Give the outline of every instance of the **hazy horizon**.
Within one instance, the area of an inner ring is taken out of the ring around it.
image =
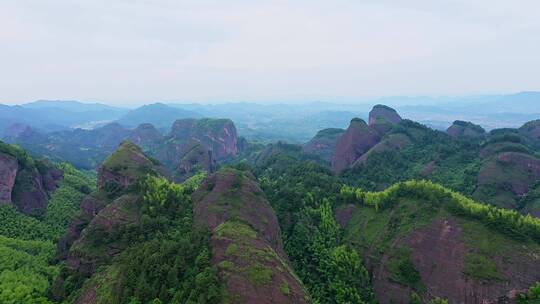
[[[0,99],[0,105],[24,105],[39,102],[75,102],[85,104],[102,104],[115,107],[130,109],[152,104],[181,105],[212,105],[237,104],[276,105],[280,104],[289,105],[329,104],[333,105],[366,106],[378,104],[386,104],[395,106],[447,105],[455,101],[471,104],[481,102],[485,102],[487,98],[494,97],[492,98],[528,93],[538,94],[540,97],[540,91],[520,91],[516,92],[496,94],[456,95],[420,95],[414,96],[410,95],[392,96],[334,97],[304,97],[295,99],[289,98],[266,100],[264,99],[240,100],[184,100],[180,99],[172,100],[149,100],[131,103],[124,103],[116,101],[89,100],[79,99],[43,99],[29,100],[18,102],[5,102]]]
[[[201,102],[229,101],[324,100],[340,97],[353,98],[381,96],[456,95],[475,95],[540,90],[537,73],[540,68],[540,37],[539,1],[521,0],[520,5],[507,1],[406,1],[299,1],[291,2],[282,0],[259,2],[235,0],[224,3],[217,1],[68,1],[8,0],[0,3],[0,66],[0,103],[20,103],[41,99],[98,101],[118,105],[138,105],[152,101],[187,100]]]

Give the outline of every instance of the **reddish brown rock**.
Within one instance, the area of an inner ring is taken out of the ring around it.
[[[61,170],[51,166],[52,167],[48,168],[43,172],[41,172],[43,185],[44,189],[49,193],[51,193],[55,191],[60,185],[59,185],[61,180],[63,180],[64,176],[63,172]]]
[[[240,218],[258,231],[261,235],[275,250],[282,251],[282,245],[279,224],[273,210],[265,198],[263,193],[250,173],[231,169],[218,171],[218,172],[206,178],[203,183],[193,195],[194,205],[194,217],[196,221],[207,226],[212,230],[229,219]],[[280,256],[285,254],[280,252]]]
[[[415,231],[407,237],[396,242],[396,246],[405,246],[411,250],[411,259],[426,289],[425,296],[426,301],[435,296],[448,299],[450,303],[481,304],[494,304],[509,300],[517,291],[526,289],[540,279],[540,259],[535,252],[528,255],[511,251],[506,251],[504,259],[493,259],[504,280],[492,280],[486,281],[469,278],[464,275],[465,256],[472,251],[463,240],[463,230],[456,219],[449,217],[442,219],[437,219],[430,226]],[[409,303],[410,289],[391,280],[385,264],[388,260],[388,256],[384,255],[381,264],[374,274],[374,291],[380,303]]]
[[[123,250],[128,245],[120,242],[107,242],[103,239],[96,243],[96,235],[100,235],[105,236],[113,231],[113,227],[128,225],[137,221],[137,213],[132,211],[136,209],[137,197],[130,195],[123,195],[104,207],[100,212],[96,214],[85,229],[81,233],[79,238],[72,245],[67,256],[66,265],[69,269],[76,271],[86,276],[89,276],[96,272],[97,268],[104,263]]]
[[[368,126],[364,121],[358,118],[354,118],[351,122],[347,130],[339,139],[336,146],[336,149],[332,158],[332,170],[337,173],[349,167],[359,158],[368,151],[380,141],[380,134],[376,131]]]
[[[173,175],[176,182],[182,182],[192,176],[201,171],[204,171],[209,173],[213,173],[217,166],[212,154],[212,151],[206,149],[200,142],[193,140],[190,145],[186,153],[182,156],[180,161]]]
[[[349,204],[338,207],[335,212],[335,217],[336,221],[342,228],[346,228],[353,216],[355,211],[356,210],[358,206],[353,204]]]
[[[326,161],[331,162],[333,153],[334,153],[337,143],[339,139],[345,132],[345,130],[341,129],[330,128],[319,131],[316,136],[303,146],[303,152],[310,155],[315,155]]]
[[[26,214],[35,215],[41,214],[46,209],[50,195],[59,186],[59,182],[63,177],[63,173],[59,170],[49,165],[45,162],[40,162],[39,170],[35,167],[26,167],[18,171],[12,195],[12,201],[19,211]]]
[[[0,153],[0,204],[5,203],[12,203],[12,192],[15,182],[18,170],[18,163],[16,159],[8,154]]]
[[[183,120],[178,120],[173,124],[170,135],[171,141],[178,144],[185,143],[193,139],[199,140],[205,148],[211,151],[216,160],[221,160],[235,155],[238,153],[237,142],[237,132],[233,122],[228,119],[181,119]]]
[[[401,123],[402,119],[395,109],[384,105],[375,105],[369,114],[369,125],[374,125],[380,122],[385,122],[393,124]]]
[[[227,169],[208,177],[193,195],[194,207],[194,219],[196,224],[208,227],[212,232],[211,242],[212,252],[212,263],[218,267],[220,277],[223,282],[232,303],[308,303],[307,295],[301,283],[296,277],[289,265],[288,259],[282,248],[281,234],[277,218],[251,173]]]
[[[375,145],[369,151],[365,153],[361,156],[354,162],[353,166],[361,165],[365,163],[370,155],[374,153],[380,153],[386,151],[398,151],[403,149],[412,144],[412,142],[407,135],[398,133],[399,134],[391,134],[383,139],[383,140]]]

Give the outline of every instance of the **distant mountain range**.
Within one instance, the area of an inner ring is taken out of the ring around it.
[[[112,122],[117,122],[125,127],[135,127],[143,123],[150,123],[163,132],[177,119],[192,118],[229,118],[235,122],[240,135],[252,140],[263,142],[274,142],[280,140],[295,143],[306,142],[316,134],[318,130],[332,127],[345,128],[353,117],[367,118],[368,112],[374,104],[387,104],[394,107],[406,118],[414,120],[436,129],[446,129],[456,119],[474,122],[488,130],[507,127],[518,127],[528,121],[540,118],[540,92],[521,92],[516,94],[496,95],[433,97],[427,96],[411,97],[401,96],[378,98],[369,103],[364,100],[360,103],[343,103],[315,102],[304,104],[261,104],[245,102],[235,102],[219,104],[207,104],[153,103],[133,109],[115,107],[100,103],[84,103],[76,101],[41,100],[17,106],[0,105],[0,135],[7,128],[16,123],[21,123],[32,127],[42,132],[49,132],[76,128],[91,129]]]
[[[178,119],[191,118],[202,118],[203,115],[193,111],[173,107],[160,103],[154,103],[137,108],[126,113],[121,117],[119,118],[117,122],[124,126],[135,127],[144,123],[150,123],[159,129],[170,127],[174,121]]]

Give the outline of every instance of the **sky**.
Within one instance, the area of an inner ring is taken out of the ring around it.
[[[540,0],[325,0],[226,0],[47,0],[0,0],[0,103],[14,104],[39,99],[64,99],[107,102],[113,104],[137,104],[158,101],[249,101],[278,102],[300,100],[338,101],[342,99],[403,95],[460,95],[506,93],[540,89]]]

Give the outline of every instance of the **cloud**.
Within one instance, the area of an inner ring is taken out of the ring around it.
[[[540,8],[538,1],[466,0],[354,1],[343,0],[327,1],[248,1],[241,0],[219,1],[201,0],[195,1],[71,0],[7,0],[0,3],[0,102],[20,102],[40,98],[64,98],[129,103],[137,103],[155,100],[202,100],[275,99],[308,96],[347,96],[413,94],[466,94],[540,89],[535,74],[539,69],[540,21],[536,14]]]

